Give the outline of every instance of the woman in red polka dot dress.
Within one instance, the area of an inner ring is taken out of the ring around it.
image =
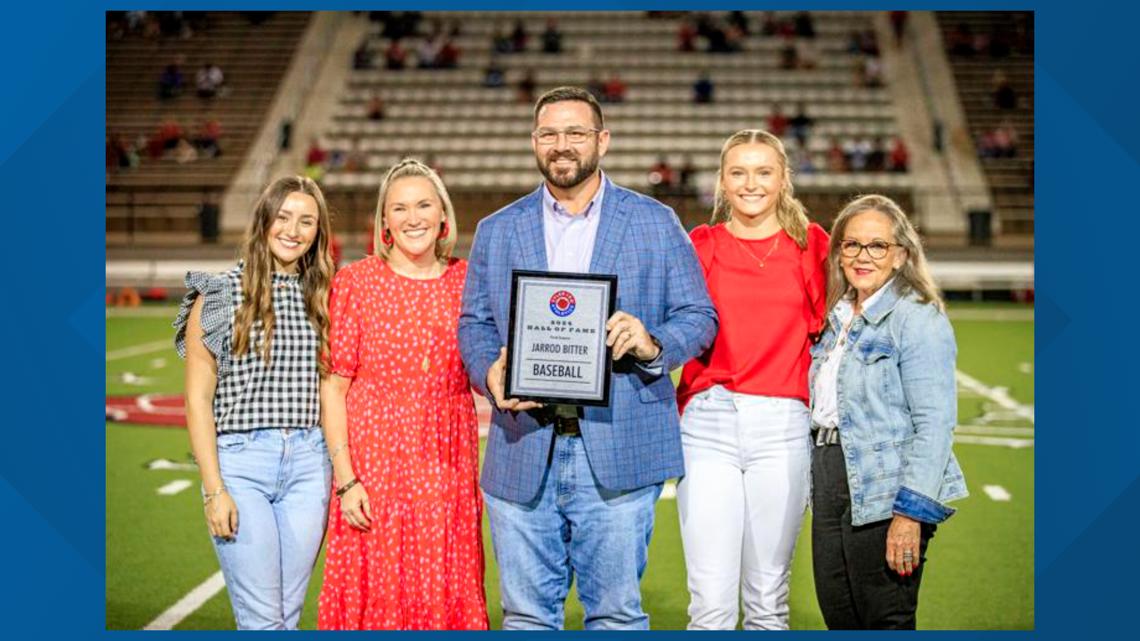
[[[334,472],[335,495],[330,510],[327,553],[317,626],[322,629],[487,629],[488,623],[483,581],[484,563],[481,532],[482,503],[477,484],[478,454],[477,422],[471,391],[458,350],[457,325],[467,263],[449,257],[457,236],[453,207],[439,176],[424,164],[408,159],[391,168],[381,185],[376,217],[377,253],[338,272],[330,296],[330,375],[321,386],[322,419]]]

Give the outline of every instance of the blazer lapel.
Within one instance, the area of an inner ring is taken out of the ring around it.
[[[540,185],[538,189],[534,192],[521,203],[521,210],[517,217],[515,229],[522,252],[524,269],[543,271],[548,270],[548,262],[545,250],[545,235],[542,208],[542,201],[544,185]]]
[[[626,194],[618,189],[606,176],[601,215],[590,265],[590,273],[609,274],[616,273],[617,259],[623,246],[623,240],[627,225],[627,214],[622,206]]]

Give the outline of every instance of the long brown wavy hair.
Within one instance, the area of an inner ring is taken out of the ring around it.
[[[846,278],[841,261],[840,248],[845,236],[846,228],[852,218],[859,214],[869,211],[878,211],[890,220],[894,239],[907,253],[907,258],[895,274],[895,285],[904,294],[917,291],[920,302],[934,305],[944,312],[944,305],[940,292],[931,275],[918,232],[900,206],[890,198],[882,195],[872,194],[858,197],[846,205],[836,218],[832,226],[829,245],[828,266],[828,293],[827,308],[829,313],[841,299],[854,296],[854,290]]]
[[[785,147],[778,137],[764,130],[758,129],[745,129],[735,133],[726,140],[720,153],[720,165],[717,173],[714,206],[710,221],[711,225],[731,220],[731,206],[726,196],[722,181],[726,157],[730,150],[740,145],[757,143],[766,145],[772,148],[779,158],[783,175],[782,188],[776,206],[776,216],[779,226],[804,250],[807,245],[807,230],[809,223],[805,208],[801,202],[794,197],[794,188],[792,182],[792,174]]]
[[[290,176],[275,180],[264,189],[255,206],[241,252],[243,264],[241,281],[242,303],[235,316],[234,326],[233,353],[239,357],[256,348],[266,363],[270,362],[270,350],[275,328],[275,317],[272,298],[272,277],[274,258],[269,248],[267,237],[276,215],[289,195],[298,192],[313,197],[318,207],[317,236],[308,251],[298,260],[298,272],[301,282],[306,314],[318,336],[317,360],[322,377],[327,374],[327,366],[319,356],[327,351],[329,330],[328,297],[335,268],[329,249],[331,226],[330,214],[319,186],[308,177]],[[253,328],[259,322],[263,338],[254,347]]]

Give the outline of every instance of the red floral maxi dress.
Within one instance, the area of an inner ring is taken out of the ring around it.
[[[487,629],[488,622],[483,580],[484,562],[481,532],[482,503],[477,484],[478,454],[477,420],[469,383],[458,350],[457,326],[467,263],[453,258],[441,278],[415,281],[394,273],[382,258],[372,256],[341,270],[335,277],[330,298],[330,352],[332,373],[353,379],[347,395],[347,426],[354,473],[367,491],[372,514],[370,532],[355,530],[344,520],[335,494],[330,503],[327,554],[317,622],[320,629]]]

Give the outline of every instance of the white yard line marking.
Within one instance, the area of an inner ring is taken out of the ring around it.
[[[985,436],[963,435],[954,435],[954,442],[956,443],[1001,446],[1017,449],[1029,448],[1034,446],[1034,439],[1006,438]]]
[[[177,479],[162,486],[157,489],[157,493],[160,495],[175,495],[188,488],[193,484],[190,480],[182,479]]]
[[[223,589],[225,585],[222,573],[218,571],[192,590],[176,603],[143,628],[147,630],[170,630]]]
[[[1034,421],[1034,408],[1019,403],[1010,396],[1005,388],[991,387],[957,369],[958,385],[987,398],[1001,407],[1012,412],[1016,415],[1027,420],[1032,424]]]
[[[106,353],[106,361],[117,360],[165,350],[173,350],[173,343],[168,338],[164,340],[141,344],[112,351]]]
[[[179,463],[166,459],[156,459],[149,462],[146,466],[148,470],[180,470],[195,471],[198,469],[196,465],[191,463]]]
[[[993,500],[999,502],[1007,502],[1011,500],[1012,496],[1006,489],[999,485],[985,485],[983,488],[984,492]]]

